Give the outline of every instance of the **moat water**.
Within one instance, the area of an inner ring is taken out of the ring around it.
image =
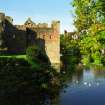
[[[105,70],[99,68],[97,69],[94,68],[81,70],[76,70],[69,74],[63,74],[63,75],[60,81],[58,77],[54,78],[55,80],[54,79],[51,87],[48,80],[49,77],[47,76],[46,76],[42,78],[42,74],[38,74],[38,76],[35,75],[37,74],[31,75],[33,74],[33,70],[32,72],[29,72],[29,70],[24,69],[22,73],[21,71],[16,72],[14,71],[16,70],[9,69],[9,72],[4,66],[5,71],[1,71],[0,74],[1,79],[0,80],[0,105],[105,105]],[[49,83],[47,87],[45,83]],[[36,79],[35,80],[32,78],[36,77]],[[46,73],[43,75],[47,75]],[[44,89],[40,88],[43,87]]]
[[[105,105],[105,70],[96,70],[84,69],[84,70],[80,72],[76,72],[71,76],[69,81],[67,83],[67,87],[63,89],[62,90],[60,93],[60,102],[59,100],[60,105]]]

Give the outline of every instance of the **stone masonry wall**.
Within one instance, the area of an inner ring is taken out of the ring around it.
[[[1,29],[3,29],[5,33],[4,35],[5,37],[3,40],[3,42],[6,42],[6,46],[5,47],[7,48],[7,52],[12,51],[15,53],[21,52],[25,52],[28,46],[34,45],[37,41],[39,41],[40,47],[44,46],[45,51],[47,55],[48,56],[51,63],[51,64],[55,64],[60,63],[60,35],[59,37],[60,33],[59,34],[60,30],[60,22],[58,21],[53,21],[50,27],[49,28],[47,23],[43,23],[35,24],[30,18],[26,21],[24,25],[13,25],[13,19],[11,17],[7,16],[4,16],[6,15],[1,13],[0,17],[1,17],[0,19],[4,21],[2,18],[3,17],[5,17],[5,21],[4,23],[2,21],[0,28]],[[42,40],[45,43],[41,43]],[[1,33],[0,33],[1,36],[3,34]],[[5,25],[4,24],[5,22]]]

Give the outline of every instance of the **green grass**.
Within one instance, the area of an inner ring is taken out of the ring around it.
[[[12,57],[18,58],[22,58],[26,60],[27,59],[26,55],[1,55],[0,57],[9,58],[14,58]]]

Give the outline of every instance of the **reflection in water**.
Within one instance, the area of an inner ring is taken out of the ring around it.
[[[0,105],[54,105],[58,105],[59,99],[59,94],[60,86],[59,77],[57,73],[51,68],[50,67],[45,69],[45,67],[41,69],[35,70],[37,69],[32,68],[28,63],[28,62],[22,59],[11,58],[7,59],[3,58],[1,59],[0,60]]]
[[[35,77],[35,81],[34,79],[27,81],[29,80],[25,81],[26,80],[21,81],[21,80],[16,83],[16,82],[12,84],[13,81],[12,81],[8,83],[5,81],[3,82],[6,82],[1,84],[4,84],[0,86],[0,105],[58,105],[59,101],[59,87],[57,83],[56,82],[56,81],[52,83],[49,82],[49,80],[44,81],[39,78],[40,77]],[[21,77],[21,75],[19,79],[23,78]],[[40,81],[42,82],[39,82]]]
[[[17,61],[9,61],[9,63],[4,67],[1,61],[0,66],[0,105],[105,105],[105,70],[93,68],[89,69],[80,70],[76,70],[69,74],[67,73],[60,75],[59,75],[52,70],[51,68],[47,68],[46,70],[36,70],[32,69],[24,60],[24,64],[23,63],[23,61],[18,61],[21,63],[20,64],[16,65],[17,63]],[[25,66],[20,66],[22,62],[22,64]]]
[[[90,69],[85,69],[82,71],[81,72],[79,76],[78,73],[79,75],[78,71],[72,74],[72,78],[71,78],[72,80],[68,83],[68,87],[63,89],[60,94],[60,105],[105,105],[105,70],[99,69],[93,69],[93,67],[90,71]],[[65,93],[63,92],[66,91]]]

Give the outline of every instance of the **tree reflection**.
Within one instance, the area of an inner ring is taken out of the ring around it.
[[[30,64],[28,64],[28,62],[22,59],[11,58],[7,59],[6,58],[2,58],[1,60],[0,58],[0,68],[1,66],[0,73],[0,105],[58,105],[59,92],[60,88],[60,80],[58,75],[52,68],[48,67],[40,69],[39,70],[31,68]]]

